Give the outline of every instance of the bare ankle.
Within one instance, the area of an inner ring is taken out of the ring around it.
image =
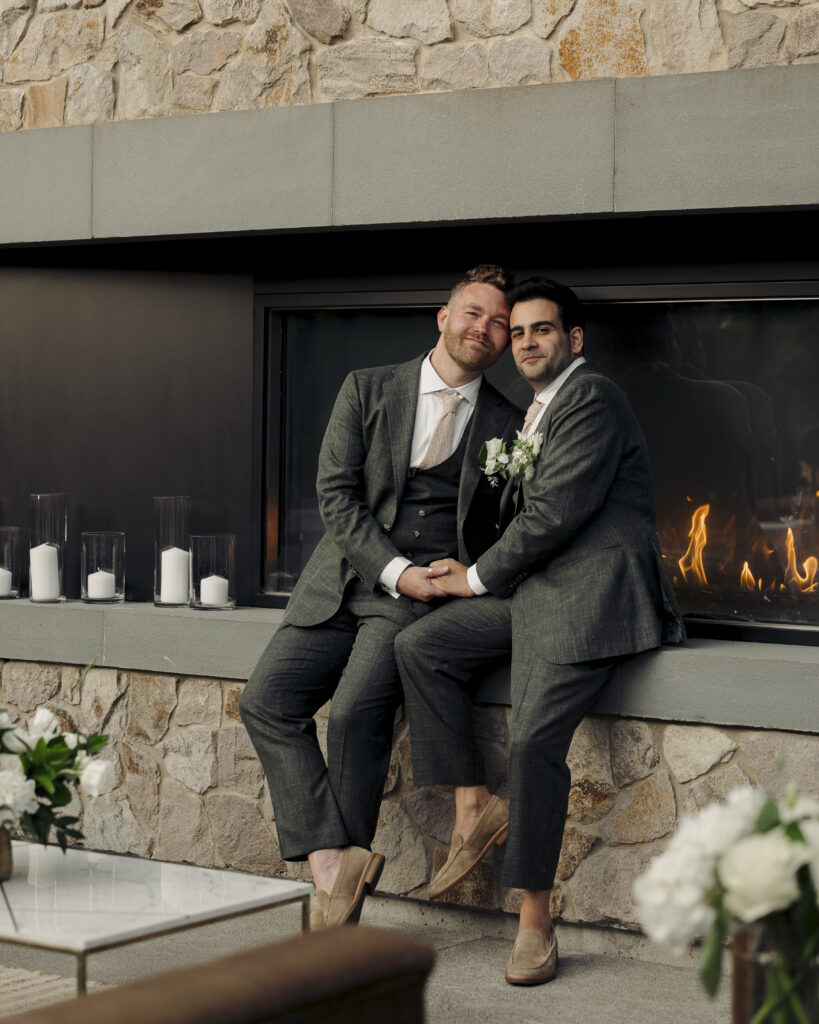
[[[316,889],[330,892],[337,876],[340,866],[343,852],[343,848],[329,848],[314,851],[308,855],[308,861]]]

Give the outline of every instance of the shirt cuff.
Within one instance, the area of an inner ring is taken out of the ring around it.
[[[474,564],[467,569],[467,581],[470,588],[476,596],[481,596],[487,594],[488,590],[482,583],[478,575],[476,564]]]
[[[397,599],[400,595],[397,589],[397,583],[400,576],[406,568],[414,564],[410,560],[402,556],[396,556],[387,565],[378,578],[378,584],[391,596]]]

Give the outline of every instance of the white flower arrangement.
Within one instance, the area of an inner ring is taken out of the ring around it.
[[[528,481],[534,477],[535,465],[543,443],[543,433],[534,433],[525,439],[519,431],[517,438],[512,441],[511,454],[507,449],[506,443],[499,438],[490,439],[480,448],[479,461],[482,471],[488,478],[492,486],[499,486],[500,481],[506,482],[510,476],[519,476]]]
[[[796,1006],[798,985],[815,966],[819,945],[819,800],[799,795],[793,782],[780,803],[751,787],[732,791],[724,804],[712,803],[695,817],[685,817],[665,851],[653,860],[634,884],[633,891],[643,929],[650,938],[680,954],[697,939],[705,939],[700,974],[706,991],[713,996],[720,980],[722,945],[727,933],[756,922],[770,960],[766,1001],[753,1023],[776,1019],[784,1004],[791,1010]],[[792,1020],[800,1020],[798,1005]]]
[[[108,737],[98,734],[87,737],[72,733],[63,733],[57,716],[48,708],[39,708],[28,721],[20,725],[14,725],[6,711],[0,711],[0,827],[22,829],[46,844],[53,826],[59,844],[65,850],[68,838],[82,838],[81,832],[74,827],[78,817],[61,813],[61,809],[72,801],[71,786],[76,784],[90,796],[97,796],[109,788],[114,777],[111,762],[92,759],[105,746]]]

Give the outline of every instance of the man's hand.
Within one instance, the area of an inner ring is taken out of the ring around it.
[[[436,587],[433,582],[434,578],[446,575],[450,569],[441,563],[437,563],[438,568],[414,566],[409,566],[401,573],[396,584],[398,592],[409,597],[426,602],[438,599],[444,596],[443,592]]]
[[[445,576],[432,579],[433,586],[442,593],[453,596],[466,597],[472,597],[476,596],[468,584],[467,575],[467,567],[456,560],[451,558],[431,562],[431,568],[435,570],[444,568],[448,571]]]

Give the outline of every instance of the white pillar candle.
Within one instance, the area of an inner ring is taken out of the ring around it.
[[[174,547],[163,550],[161,556],[161,577],[160,602],[164,604],[185,604],[189,603],[190,585],[190,552]]]
[[[203,605],[216,606],[223,606],[228,604],[228,579],[217,575],[212,575],[201,579],[200,584],[200,602]]]
[[[37,601],[54,601],[60,599],[60,588],[58,558],[58,550],[53,544],[45,543],[30,549],[30,599]]]
[[[115,574],[111,572],[103,570],[99,570],[96,572],[90,573],[87,578],[87,598],[94,600],[105,600],[114,598],[116,590],[115,581]]]
[[[10,596],[12,588],[12,575],[10,571],[0,566],[0,597],[6,597]]]

